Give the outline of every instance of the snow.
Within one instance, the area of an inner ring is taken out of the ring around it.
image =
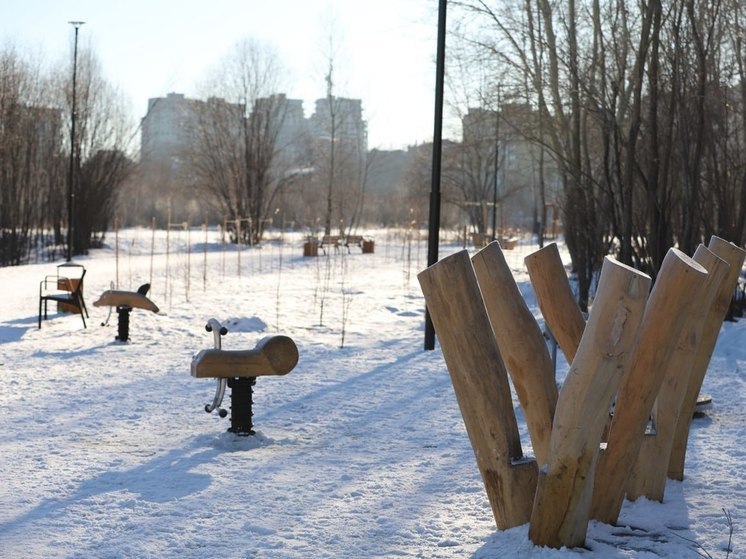
[[[556,550],[532,546],[526,525],[497,531],[440,351],[423,351],[424,300],[415,275],[425,267],[426,242],[393,230],[374,231],[375,253],[362,255],[359,248],[303,259],[300,236],[274,234],[260,247],[243,247],[240,252],[221,243],[216,231],[158,233],[151,258],[151,231],[132,229],[109,235],[110,245],[76,261],[86,266],[85,290],[90,319],[86,330],[79,317],[54,312],[37,330],[38,282],[61,262],[0,268],[0,284],[5,294],[0,309],[0,553],[3,558],[348,558],[627,558],[746,557],[746,490],[744,433],[746,429],[746,320],[724,324],[702,390],[713,396],[713,407],[692,425],[684,482],[668,482],[664,502],[625,502],[618,526],[591,522],[585,548]],[[280,333],[293,337],[300,351],[299,364],[287,377],[258,377],[254,397],[255,438],[226,433],[230,421],[203,411],[214,395],[216,381],[190,377],[191,357],[213,344],[213,336],[203,328],[209,318],[216,318],[230,329],[222,341],[223,349],[251,349],[263,336]],[[110,285],[132,291],[152,279],[150,297],[162,310],[157,314],[135,308],[130,315],[130,343],[116,342],[117,312],[104,327],[109,309],[91,305]],[[506,255],[529,307],[540,317],[522,261],[536,246],[526,239]],[[532,455],[524,418],[515,401],[525,452]],[[442,242],[441,256],[462,248],[456,243]],[[559,353],[558,380],[568,371]]]

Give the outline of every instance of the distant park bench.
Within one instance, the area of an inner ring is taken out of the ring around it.
[[[307,237],[304,243],[304,256],[317,256],[319,247],[325,255],[326,253],[326,248],[333,248],[336,252],[343,246],[347,249],[349,254],[351,252],[350,247],[355,246],[360,247],[363,253],[365,254],[374,252],[374,241],[361,235],[350,235],[346,236],[336,235],[325,235],[320,239],[311,236]]]
[[[475,248],[482,248],[488,245],[492,240],[491,235],[472,233],[472,242]],[[519,237],[509,237],[499,236],[497,239],[500,245],[503,250],[514,250],[519,240]]]
[[[324,246],[332,247],[337,251],[341,245],[341,237],[337,235],[324,235],[321,240],[320,245],[323,251]]]

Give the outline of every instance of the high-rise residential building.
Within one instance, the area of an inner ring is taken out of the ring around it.
[[[356,147],[360,154],[367,153],[367,124],[362,117],[362,100],[332,96],[316,100],[314,113],[309,120],[311,134],[315,139],[330,140],[333,134],[335,142],[342,142],[350,144]]]
[[[270,115],[273,120],[272,126],[276,136],[275,146],[277,155],[282,165],[291,166],[303,165],[309,157],[307,152],[309,135],[308,120],[305,118],[302,99],[290,99],[284,94],[276,94],[269,97],[258,99],[251,114]]]
[[[174,163],[181,159],[188,149],[196,124],[196,114],[194,108],[194,101],[185,98],[184,94],[170,93],[165,97],[153,98],[149,99],[147,114],[141,119],[141,163],[145,165],[153,162],[170,161]]]
[[[147,115],[141,121],[140,186],[139,196],[145,204],[146,196],[154,206],[148,210],[162,221],[167,214],[174,220],[184,220],[204,212],[204,191],[189,190],[205,179],[205,168],[196,171],[194,166],[206,144],[227,152],[244,140],[266,144],[267,138],[274,137],[273,169],[278,177],[313,173],[314,153],[318,157],[318,147],[333,138],[338,150],[337,166],[346,160],[362,162],[367,151],[367,126],[362,117],[362,104],[361,100],[332,97],[316,101],[316,110],[310,118],[305,117],[302,100],[290,99],[284,94],[276,94],[255,100],[248,112],[244,105],[230,103],[217,97],[204,100],[190,99],[179,93],[170,93],[164,97],[149,99]]]

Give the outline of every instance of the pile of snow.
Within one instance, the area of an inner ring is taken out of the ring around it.
[[[441,353],[423,350],[424,302],[415,274],[425,267],[426,247],[423,240],[392,231],[373,231],[376,253],[364,255],[356,248],[303,259],[301,238],[285,235],[257,247],[227,248],[212,231],[206,244],[199,234],[158,236],[152,248],[150,231],[129,230],[119,233],[119,251],[113,246],[76,261],[86,266],[85,290],[90,317],[87,330],[78,316],[54,314],[37,330],[38,281],[56,271],[55,262],[0,269],[0,284],[5,295],[0,308],[0,555],[4,558],[304,558],[449,558],[689,557],[746,558],[745,392],[746,320],[724,324],[703,389],[713,396],[713,407],[692,425],[685,481],[667,484],[665,502],[625,502],[618,527],[591,522],[585,550],[535,548],[527,538],[528,525],[497,532]],[[247,438],[225,433],[230,421],[202,411],[214,394],[215,381],[190,377],[191,356],[213,344],[204,326],[211,317],[228,326],[223,349],[251,349],[261,337],[277,333],[292,336],[300,350],[300,362],[287,377],[259,377],[254,396],[256,437]],[[110,285],[130,291],[150,281],[150,298],[161,308],[160,314],[134,309],[130,316],[130,343],[115,342],[117,313],[105,324],[109,310],[91,305]],[[539,316],[522,259],[538,247],[524,239],[507,257],[530,307]],[[525,451],[532,454],[523,415],[515,403]],[[456,244],[444,244],[440,256],[462,248]],[[559,361],[558,381],[566,374],[567,364]]]

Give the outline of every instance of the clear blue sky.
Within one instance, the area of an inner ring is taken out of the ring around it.
[[[333,21],[333,34],[341,49],[336,62],[337,94],[361,99],[369,126],[369,147],[396,148],[432,140],[437,13],[437,0],[126,0],[5,0],[0,8],[0,43],[11,42],[25,49],[40,51],[50,63],[70,63],[74,32],[69,20],[85,20],[79,35],[80,44],[90,44],[100,58],[106,77],[129,96],[135,119],[144,117],[148,98],[177,92],[195,96],[199,82],[241,38],[253,38],[274,44],[290,74],[287,96],[302,99],[307,113],[313,110],[313,100],[325,96],[325,54],[330,32],[329,21]]]

